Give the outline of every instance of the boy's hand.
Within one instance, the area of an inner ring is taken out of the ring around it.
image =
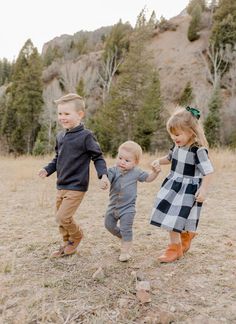
[[[103,175],[101,179],[100,180],[100,187],[102,190],[106,190],[107,189],[109,185],[109,181],[107,175]]]
[[[42,178],[43,178],[47,177],[48,173],[45,169],[41,169],[40,171],[39,169],[38,175]]]

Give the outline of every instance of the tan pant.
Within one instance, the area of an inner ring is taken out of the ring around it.
[[[69,240],[74,242],[75,241],[80,241],[82,237],[82,231],[77,223],[74,218],[74,215],[82,200],[84,196],[85,192],[70,190],[58,190],[56,200],[56,220],[59,225],[59,230],[65,242]]]

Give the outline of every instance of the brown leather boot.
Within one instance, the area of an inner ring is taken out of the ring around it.
[[[50,256],[50,258],[57,258],[65,256],[64,250],[68,243],[68,240],[67,242],[63,242],[65,243],[59,247],[58,250],[56,250],[53,252],[52,253]]]
[[[181,241],[182,245],[183,253],[185,253],[189,250],[191,243],[192,239],[197,235],[197,233],[191,232],[183,232],[179,235],[181,235]]]
[[[164,254],[157,258],[159,262],[166,263],[175,261],[181,258],[182,258],[183,254],[182,247],[181,243],[177,244],[172,243],[174,244],[169,244]]]
[[[80,228],[80,237],[78,237],[78,239],[73,241],[69,240],[67,245],[64,249],[65,256],[66,255],[70,255],[75,253],[76,251],[77,253],[77,248],[81,241],[83,237],[83,232]]]
[[[131,259],[131,254],[132,242],[130,241],[122,241],[121,244],[121,253],[119,257],[119,261],[124,262],[129,261],[127,260]]]

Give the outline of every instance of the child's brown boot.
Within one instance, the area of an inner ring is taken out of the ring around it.
[[[60,246],[59,249],[53,252],[52,253],[50,256],[50,258],[57,258],[65,256],[64,250],[68,243],[69,242],[65,242],[64,245]]]
[[[64,252],[66,255],[70,255],[75,253],[77,250],[77,248],[81,241],[83,237],[83,233],[81,229],[80,230],[80,236],[77,240],[71,241],[69,240],[67,245],[64,250]]]
[[[179,235],[181,235],[181,239],[182,245],[183,253],[185,253],[189,250],[191,243],[192,239],[197,235],[197,233],[191,232],[183,232]]]
[[[172,262],[179,259],[183,256],[182,246],[181,243],[177,244],[172,243],[174,244],[169,244],[164,254],[157,258],[159,262],[165,263]]]
[[[64,251],[65,255],[69,255],[74,254],[77,250],[78,244],[79,246],[80,241],[69,241],[68,245],[64,248]]]
[[[125,262],[131,259],[131,254],[132,242],[128,241],[122,241],[121,244],[121,253],[119,257],[119,261],[124,262]]]

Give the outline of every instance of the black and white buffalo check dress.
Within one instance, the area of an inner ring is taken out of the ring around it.
[[[151,217],[151,224],[158,226],[167,230],[181,233],[183,231],[188,231],[195,232],[197,228],[202,204],[195,201],[195,194],[199,187],[203,176],[213,172],[213,168],[208,156],[207,148],[194,146],[188,147],[182,147],[174,146],[169,153],[168,158],[171,162],[171,171],[163,183],[160,190],[157,195]]]

